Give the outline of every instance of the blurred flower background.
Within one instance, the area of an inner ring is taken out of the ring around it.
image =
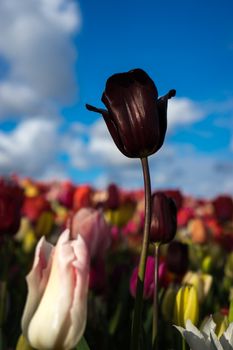
[[[198,1],[160,2],[135,0],[112,2],[105,0],[100,2],[77,0],[6,0],[0,2],[0,280],[0,348],[14,350],[22,330],[20,324],[27,295],[26,275],[30,272],[40,283],[38,290],[28,282],[29,294],[35,298],[35,308],[40,306],[51,330],[55,311],[48,320],[41,295],[48,295],[60,305],[60,295],[50,285],[62,284],[59,272],[65,266],[69,272],[66,284],[76,297],[65,296],[66,308],[58,308],[58,321],[73,314],[73,300],[81,300],[82,309],[77,311],[78,317],[65,328],[63,321],[50,338],[41,336],[40,341],[51,341],[51,350],[62,338],[68,345],[64,349],[74,346],[83,332],[91,349],[129,349],[132,315],[136,291],[139,257],[145,220],[143,182],[139,160],[129,159],[120,153],[111,138],[102,117],[85,109],[85,102],[102,108],[100,100],[107,78],[113,74],[136,68],[143,68],[154,81],[161,97],[173,88],[178,92],[168,105],[168,130],[163,148],[149,158],[153,198],[163,198],[163,194],[173,199],[177,208],[177,229],[175,239],[167,243],[174,236],[175,218],[169,214],[174,208],[173,203],[161,211],[155,200],[152,209],[152,233],[164,235],[165,230],[169,237],[160,238],[163,244],[157,265],[150,245],[145,274],[143,320],[144,348],[150,350],[151,327],[153,315],[153,293],[159,284],[159,302],[158,347],[165,349],[181,349],[181,337],[174,324],[185,337],[191,328],[194,338],[199,328],[212,343],[212,336],[226,343],[233,321],[233,75],[232,65],[233,53],[233,4],[230,0],[218,1]],[[32,339],[38,335],[29,329],[32,323],[37,331],[37,321],[32,316],[37,314],[29,301],[24,316],[27,321],[23,334]],[[85,264],[80,264],[77,237],[88,252],[84,257]],[[21,337],[16,350],[21,350],[25,346],[25,338]],[[158,266],[158,284],[153,276],[155,264]],[[64,259],[59,266],[59,253]]]
[[[107,78],[114,73],[139,67],[145,69],[155,81],[161,96],[174,86],[178,93],[169,106],[169,129],[165,145],[158,155],[150,159],[153,186],[163,188],[170,187],[179,188],[186,193],[202,196],[213,196],[220,193],[233,193],[232,171],[233,133],[233,73],[232,69],[233,47],[233,25],[231,16],[233,5],[230,0],[226,0],[221,4],[217,1],[187,1],[156,3],[150,0],[143,2],[136,0],[109,2],[105,0],[97,2],[54,0],[10,0],[1,2],[0,7],[0,104],[0,175],[14,173],[39,179],[70,179],[76,183],[88,183],[102,188],[113,181],[128,188],[143,187],[138,162],[126,159],[112,143],[101,117],[89,113],[83,108],[86,102],[98,105]]]

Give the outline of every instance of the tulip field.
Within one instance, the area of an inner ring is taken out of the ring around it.
[[[38,349],[82,349],[105,350],[130,349],[130,339],[136,292],[139,258],[142,245],[145,218],[144,209],[144,190],[130,191],[112,184],[102,190],[86,185],[76,185],[68,181],[39,182],[28,178],[13,177],[9,179],[0,178],[0,322],[1,337],[0,349],[33,349],[28,342],[36,343]],[[155,287],[158,292],[158,324],[156,338],[157,349],[232,349],[233,335],[232,323],[233,319],[233,201],[230,196],[224,195],[209,199],[192,197],[173,189],[165,189],[158,192],[154,191],[153,195],[164,194],[175,202],[177,210],[177,227],[170,221],[171,229],[164,228],[159,232],[173,233],[175,226],[174,236],[161,244],[158,262],[158,281],[154,278],[155,262],[153,245],[154,235],[150,237],[143,292],[143,302],[140,341],[143,345],[142,349],[152,349],[151,341],[153,330],[153,299]],[[153,211],[156,205],[151,208],[153,225]],[[151,226],[151,234],[157,232]],[[167,217],[165,226],[170,223]]]

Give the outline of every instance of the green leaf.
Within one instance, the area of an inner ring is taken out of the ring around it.
[[[109,328],[109,332],[112,336],[114,334],[118,326],[122,311],[122,303],[120,303],[122,302],[118,303],[116,310],[111,320],[110,319]]]
[[[229,321],[230,323],[233,322],[233,298],[230,303],[229,314],[228,319],[229,317]]]
[[[84,337],[82,337],[75,349],[76,350],[90,350],[90,349]]]

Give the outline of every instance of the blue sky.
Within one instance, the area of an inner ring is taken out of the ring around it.
[[[212,197],[220,193],[233,193],[233,42],[232,1],[191,1],[163,2],[131,0],[108,1],[40,0],[10,0],[0,3],[0,29],[3,34],[0,41],[0,174],[16,173],[41,179],[70,178],[77,183],[88,182],[98,187],[105,187],[108,182],[114,181],[125,187],[142,187],[142,179],[139,162],[126,158],[119,153],[108,134],[107,129],[102,119],[84,108],[86,102],[101,106],[100,100],[107,78],[112,74],[138,67],[147,71],[154,81],[161,95],[175,87],[178,96],[170,102],[168,113],[168,130],[165,144],[157,154],[150,157],[153,188],[180,188],[186,193]]]

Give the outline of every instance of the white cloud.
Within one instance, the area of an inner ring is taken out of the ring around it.
[[[9,114],[19,115],[28,114],[37,107],[50,104],[57,104],[69,102],[74,95],[76,88],[73,69],[77,54],[75,47],[71,40],[72,35],[80,28],[81,20],[80,12],[76,1],[72,0],[40,0],[36,1],[28,0],[8,0],[0,2],[0,54],[6,61],[9,65],[9,70],[4,80],[0,81],[0,114],[3,119]]]
[[[57,122],[40,118],[36,118],[31,120],[26,120],[22,122],[10,133],[4,133],[0,132],[0,174],[9,174],[14,172],[20,175],[29,176],[40,177],[45,169],[48,165],[53,166],[58,151],[59,139],[57,131],[59,125]]]
[[[171,99],[168,104],[168,124],[169,130],[175,128],[173,127],[184,125],[191,124],[198,121],[202,119],[206,116],[206,112],[203,106],[199,106],[198,104],[187,98],[174,98],[176,99]]]

